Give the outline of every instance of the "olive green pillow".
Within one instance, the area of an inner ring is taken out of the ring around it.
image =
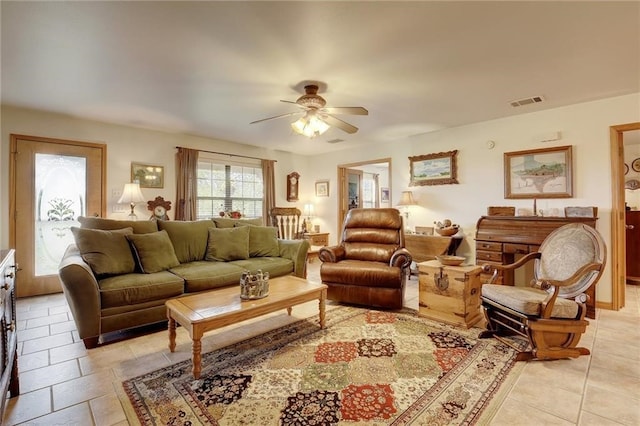
[[[87,217],[81,216],[77,218],[82,228],[108,230],[113,230],[127,228],[129,227],[133,229],[133,233],[138,234],[156,232],[158,231],[158,227],[155,221],[141,221],[121,220],[107,219],[99,217]]]
[[[112,231],[71,227],[74,238],[81,255],[97,276],[104,275],[113,275],[131,273],[135,271],[135,262],[128,242],[126,236],[133,233],[132,227]]]
[[[231,228],[237,225],[235,224],[246,225],[253,225],[260,226],[264,225],[262,218],[246,219],[241,219],[219,218],[212,218],[212,220],[215,224],[215,228]]]
[[[126,236],[129,241],[132,245],[142,272],[147,273],[153,273],[162,271],[179,265],[180,263],[176,255],[167,231],[164,230],[153,233],[139,234],[131,234]]]
[[[208,232],[209,234],[206,258],[204,259],[212,261],[227,261],[245,259],[249,259],[249,231],[251,227],[245,226],[230,228],[210,228]]]
[[[277,228],[273,227],[253,226],[248,226],[249,230],[249,253],[250,257],[264,257],[266,256],[279,257],[279,247],[277,237]],[[240,225],[236,224],[236,226],[243,226],[245,225]]]
[[[208,239],[208,229],[214,226],[210,220],[186,221],[170,221],[158,220],[158,226],[159,230],[166,230],[172,243],[176,255],[180,263],[185,263],[203,260],[205,257]]]

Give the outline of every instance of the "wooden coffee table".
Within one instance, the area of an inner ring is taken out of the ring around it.
[[[166,302],[168,320],[169,340],[169,348],[171,352],[175,352],[176,342],[176,322],[183,326],[189,333],[192,340],[192,347],[193,375],[196,380],[200,377],[201,369],[201,338],[205,332],[286,308],[289,315],[291,315],[292,306],[317,299],[319,300],[319,324],[321,329],[325,327],[325,306],[327,291],[327,285],[314,283],[294,276],[289,275],[270,279],[269,284],[269,295],[265,298],[253,300],[241,300],[240,295],[240,285],[227,287],[173,299]]]

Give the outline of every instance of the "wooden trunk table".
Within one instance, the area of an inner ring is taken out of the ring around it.
[[[289,275],[270,279],[269,284],[269,294],[266,298],[251,300],[244,300],[240,298],[240,285],[227,287],[173,299],[166,302],[168,320],[169,340],[169,349],[174,353],[176,345],[176,323],[180,324],[188,331],[192,341],[193,377],[199,379],[201,371],[201,339],[204,333],[219,328],[286,308],[290,316],[292,306],[317,299],[319,300],[319,319],[320,329],[325,327],[325,306],[327,290],[327,286],[323,284],[311,283],[304,279]]]

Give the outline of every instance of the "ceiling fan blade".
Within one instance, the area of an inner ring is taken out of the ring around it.
[[[321,109],[327,113],[334,114],[339,114],[360,115],[368,115],[368,110],[362,107],[326,107]]]
[[[344,121],[332,116],[328,114],[321,115],[321,119],[331,126],[336,127],[348,133],[352,134],[357,132],[358,128]]]
[[[270,120],[275,119],[286,117],[302,113],[299,111],[295,111],[297,112],[292,112],[279,115],[254,121],[248,124],[253,124],[261,122]]]
[[[280,102],[289,103],[299,105],[296,101],[280,100]]]

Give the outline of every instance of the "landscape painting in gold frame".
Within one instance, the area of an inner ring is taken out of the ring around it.
[[[410,165],[410,178],[411,176],[410,186],[438,185],[447,184],[457,184],[457,166],[456,162],[457,150],[452,151],[409,157]]]
[[[504,153],[504,174],[505,198],[510,199],[555,198],[571,198],[573,194],[572,163],[572,146],[563,146]]]
[[[164,166],[154,165],[132,162],[131,165],[131,182],[135,183],[138,182],[141,188],[164,188]]]

